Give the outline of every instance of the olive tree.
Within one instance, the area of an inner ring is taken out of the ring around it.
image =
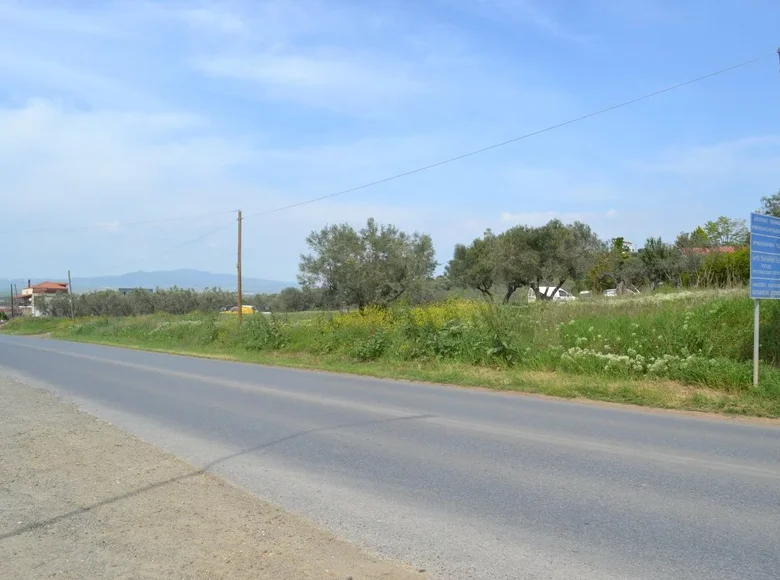
[[[361,309],[370,305],[387,305],[398,299],[414,285],[433,275],[436,265],[433,245],[430,236],[417,233],[409,234],[392,225],[380,225],[373,218],[369,218],[365,227],[358,231],[348,224],[333,225],[312,233],[305,239],[311,253],[301,256],[299,267],[299,282],[305,288],[323,288],[342,305],[356,305]]]
[[[488,299],[493,301],[493,293],[496,280],[496,236],[488,229],[482,238],[476,238],[470,245],[456,244],[453,257],[447,265],[445,274],[452,283],[458,286],[475,289]]]
[[[762,197],[761,201],[762,205],[759,212],[768,215],[780,218],[780,189],[778,192],[770,196]]]
[[[499,236],[496,257],[496,278],[506,286],[504,301],[508,302],[516,290],[523,287],[530,287],[539,299],[551,299],[566,281],[583,279],[600,252],[606,247],[589,226],[580,222],[567,225],[558,220],[552,220],[542,227],[518,226],[511,228]],[[554,292],[547,294],[539,290],[544,285],[554,286]]]
[[[657,287],[661,282],[673,282],[680,285],[684,265],[683,254],[680,248],[666,243],[660,238],[647,238],[644,248],[639,252],[639,256],[645,267],[646,274],[653,288]]]

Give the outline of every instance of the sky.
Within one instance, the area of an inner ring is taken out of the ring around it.
[[[343,221],[359,227],[369,218],[432,235],[440,264],[449,261],[455,243],[467,243],[490,228],[497,233],[518,224],[540,225],[553,218],[585,221],[604,239],[622,236],[640,246],[648,236],[673,237],[721,215],[743,219],[780,186],[780,74],[778,60],[780,5],[774,0],[685,0],[209,0],[0,0],[0,239],[4,248],[0,277],[89,276],[181,268],[230,273],[236,266],[236,208],[244,211],[243,271],[248,276],[294,282],[308,232]],[[446,165],[322,201],[264,215],[257,214],[345,190],[510,139],[760,56],[764,60],[665,94]]]

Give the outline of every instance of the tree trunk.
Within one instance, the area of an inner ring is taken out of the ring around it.
[[[508,304],[513,294],[514,294],[518,287],[512,285],[508,285],[507,288],[504,298],[504,304]]]

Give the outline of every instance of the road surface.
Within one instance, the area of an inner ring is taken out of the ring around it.
[[[562,402],[515,395],[288,370],[30,338],[0,336],[0,372],[16,374],[69,395],[89,411],[199,467],[203,467],[384,556],[415,565],[442,579],[650,579],[654,580],[777,579],[780,575],[780,429],[773,426]]]

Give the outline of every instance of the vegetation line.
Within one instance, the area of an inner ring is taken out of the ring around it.
[[[780,309],[770,304],[761,312],[766,318],[762,349],[765,358],[759,390],[751,388],[751,302],[743,288],[571,302],[501,306],[473,300],[456,299],[425,306],[370,307],[347,313],[253,314],[239,327],[234,316],[223,314],[152,315],[120,317],[88,317],[76,319],[28,318],[14,320],[4,327],[5,332],[20,334],[47,334],[57,338],[281,366],[350,373],[368,376],[479,387],[663,408],[780,418],[780,370],[774,366],[780,356],[780,337],[771,330],[780,320]]]
[[[223,291],[161,290],[102,291],[77,295],[38,295],[31,310],[44,317],[24,317],[6,325],[7,332],[28,333],[51,332],[54,337],[364,374],[523,391],[661,407],[780,417],[780,303],[770,300],[761,310],[761,387],[752,388],[753,306],[745,287],[751,273],[746,221],[723,216],[679,236],[673,245],[651,238],[638,250],[621,238],[603,241],[585,224],[553,220],[539,227],[515,226],[496,236],[490,230],[469,245],[457,245],[443,276],[433,277],[437,265],[431,237],[369,220],[359,232],[348,224],[332,225],[307,236],[310,253],[301,257],[299,280],[303,289],[288,289],[276,296],[255,296],[248,299],[263,312],[248,314],[241,326],[225,307],[234,305],[237,294]],[[780,216],[780,193],[762,200],[764,213]]]

